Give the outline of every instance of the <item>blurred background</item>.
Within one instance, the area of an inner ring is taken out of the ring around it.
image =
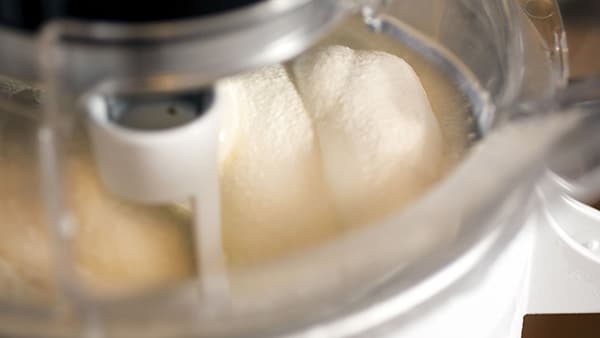
[[[600,74],[600,1],[596,0],[559,0],[565,24],[570,51],[571,77],[578,78],[595,74]]]

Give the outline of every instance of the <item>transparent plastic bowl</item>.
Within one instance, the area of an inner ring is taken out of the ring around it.
[[[45,210],[45,217],[31,221],[45,223],[54,236],[45,252],[54,258],[50,273],[56,274],[56,292],[46,299],[28,305],[19,299],[0,302],[0,333],[13,336],[160,337],[219,337],[324,336],[331,337],[383,335],[404,330],[450,299],[464,295],[470,284],[483,279],[496,258],[512,244],[530,210],[530,195],[543,170],[543,161],[557,139],[576,125],[570,118],[528,116],[545,114],[547,107],[536,103],[550,100],[566,80],[564,35],[555,2],[538,0],[547,7],[534,6],[532,1],[421,0],[415,1],[392,1],[384,7],[376,1],[364,6],[348,6],[349,2],[326,1],[335,11],[331,23],[344,16],[362,15],[370,30],[396,40],[444,74],[467,99],[475,143],[458,167],[416,202],[381,223],[358,229],[309,251],[249,269],[229,272],[236,292],[227,308],[211,308],[200,295],[196,280],[154,288],[136,294],[107,297],[87,293],[72,278],[71,244],[63,226],[78,220],[65,220],[69,197],[63,188],[70,169],[48,165],[65,162],[55,151],[66,145],[53,138],[76,131],[75,103],[81,96],[105,86],[127,91],[145,86],[160,90],[161,82],[144,81],[165,73],[178,86],[201,83],[190,70],[202,69],[202,61],[189,58],[193,50],[176,43],[171,50],[176,67],[158,63],[159,69],[134,68],[131,62],[155,51],[142,49],[130,53],[119,46],[94,45],[73,47],[70,39],[60,39],[83,27],[81,34],[112,34],[103,24],[56,23],[42,33],[42,86],[47,88],[42,116],[36,108],[34,90],[25,86],[2,97],[0,125],[18,124],[24,133],[3,134],[7,142],[23,142],[23,154],[7,154],[2,160],[10,161],[8,155],[23,163],[22,181],[14,187],[0,186],[24,195],[20,208]],[[51,116],[57,117],[53,134],[41,133]],[[503,289],[508,298],[515,297],[518,288]],[[187,32],[195,30],[194,22],[189,22],[181,29]],[[273,50],[296,45],[283,40]],[[94,71],[76,72],[92,62]],[[518,268],[507,272],[522,278]]]

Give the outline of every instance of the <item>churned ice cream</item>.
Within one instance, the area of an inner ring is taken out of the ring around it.
[[[375,222],[420,195],[441,173],[443,144],[439,126],[422,85],[413,69],[401,58],[385,52],[358,50],[335,45],[318,49],[301,57],[288,65],[275,65],[229,80],[228,85],[237,107],[226,120],[226,133],[232,138],[224,151],[221,167],[224,214],[225,245],[231,262],[256,261],[327,238],[350,227]]]
[[[348,47],[331,43],[312,50],[291,62],[270,66],[224,80],[222,84],[233,108],[222,116],[220,174],[223,242],[227,263],[232,268],[265,262],[310,248],[353,228],[376,222],[405,206],[422,194],[446,172],[452,142],[448,142],[449,121],[463,121],[456,117],[442,121],[431,106],[440,108],[441,90],[434,91],[431,102],[417,73],[404,59],[389,52]],[[141,206],[117,199],[106,191],[98,179],[83,136],[67,164],[69,171],[67,188],[74,221],[72,253],[77,274],[85,284],[99,290],[120,291],[152,287],[176,282],[195,275],[196,267],[190,214],[186,210],[171,206]],[[0,125],[0,296],[37,297],[56,289],[55,251],[43,219],[43,209],[32,183],[37,179],[35,156],[23,149],[24,139],[33,142],[35,126],[25,132],[17,120],[5,119]]]

